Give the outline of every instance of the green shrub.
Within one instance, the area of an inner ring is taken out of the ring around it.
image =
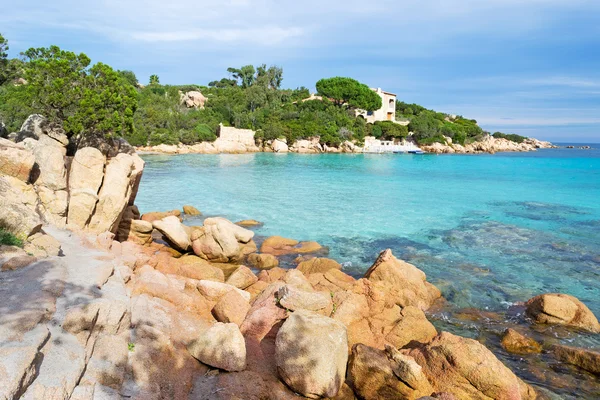
[[[23,247],[23,240],[20,239],[13,234],[9,232],[2,228],[0,228],[0,245],[5,245]]]
[[[521,143],[527,139],[527,137],[522,136],[515,134],[506,134],[499,132],[495,132],[492,136],[495,138],[503,138],[517,143]]]

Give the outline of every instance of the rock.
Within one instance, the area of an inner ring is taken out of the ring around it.
[[[204,109],[204,106],[207,100],[206,96],[203,96],[201,92],[197,91],[190,91],[181,95],[180,103],[185,105],[189,108],[197,108]]]
[[[37,261],[37,257],[26,255],[21,255],[23,256],[18,256],[10,258],[9,260],[1,264],[0,271],[9,271],[18,269],[23,268]]]
[[[440,291],[434,286],[426,281],[426,275],[421,270],[410,264],[395,258],[389,249],[382,252],[376,261],[365,274],[365,278],[371,281],[380,283],[383,287],[400,307],[412,305],[420,308],[424,310],[428,309],[441,295]]]
[[[250,294],[231,285],[224,283],[206,280],[200,280],[197,284],[198,291],[206,298],[211,301],[217,301],[226,294],[230,291],[235,291],[248,301],[250,300]]]
[[[587,349],[571,347],[562,345],[554,345],[551,349],[554,356],[559,360],[566,363],[574,365],[596,375],[600,375],[600,352]]]
[[[18,257],[27,256],[27,253],[21,248],[17,246],[11,245],[4,245],[0,244],[0,264],[8,261],[13,258]]]
[[[274,256],[270,254],[264,254],[254,253],[247,256],[247,262],[253,267],[257,269],[264,270],[268,270],[279,266],[279,260]]]
[[[280,305],[291,311],[301,310],[302,309],[312,311],[317,311],[329,308],[332,306],[332,300],[330,294],[326,292],[321,292],[305,291],[290,285],[285,285],[279,289],[276,295]]]
[[[513,372],[505,366],[484,346],[475,340],[456,336],[447,332],[442,332],[428,344],[411,349],[402,350],[401,353],[413,357],[420,366],[436,392],[447,392],[458,398],[481,398],[534,400],[537,396],[535,391],[515,376]]]
[[[260,222],[252,219],[248,220],[244,220],[236,222],[235,224],[244,227],[253,227],[260,226],[264,225]]]
[[[362,344],[355,344],[348,364],[348,378],[350,385],[361,399],[369,400],[402,399],[416,399],[422,396],[427,396],[433,394],[433,388],[421,368],[413,358],[402,354],[390,346],[386,347],[386,351],[379,350]]]
[[[313,258],[306,261],[301,262],[297,267],[298,270],[302,272],[307,276],[314,273],[324,273],[331,269],[341,270],[342,266],[334,260],[326,258]]]
[[[31,236],[30,236],[24,246],[24,250],[28,253],[36,257],[41,258],[49,257],[53,256],[57,256],[61,253],[61,249],[60,242],[51,236],[40,232],[39,232]]]
[[[525,336],[515,330],[511,328],[507,328],[504,332],[501,343],[503,348],[512,353],[518,354],[522,354],[541,353],[542,349],[541,345],[533,339]]]
[[[129,201],[131,192],[130,181],[131,172],[134,166],[132,156],[120,153],[109,161],[106,167],[103,183],[98,196],[98,203],[89,224],[89,230],[94,233],[100,233],[106,231],[116,232],[122,214]]]
[[[391,344],[396,348],[401,348],[415,342],[424,343],[430,342],[437,334],[435,327],[428,321],[424,313],[419,308],[412,306],[407,306],[400,311],[400,316],[393,325],[385,337],[385,341]],[[375,323],[370,324],[375,326]]]
[[[240,289],[245,289],[253,284],[259,280],[254,273],[247,267],[242,265],[233,272],[227,280],[226,283],[230,285],[234,286]]]
[[[150,222],[154,222],[156,220],[160,220],[166,217],[173,215],[181,219],[180,217],[181,215],[181,211],[179,210],[170,210],[172,211],[160,212],[150,212],[142,215],[141,218],[142,220]]]
[[[240,328],[243,335],[247,338],[254,338],[260,341],[267,335],[276,324],[287,317],[288,311],[278,306],[276,296],[277,291],[284,285],[280,281],[270,285],[259,294],[254,301],[245,319]]]
[[[39,176],[34,181],[35,184],[39,186],[44,186],[52,190],[65,190],[67,187],[67,180],[66,178],[67,172],[64,159],[64,153],[62,149],[55,146],[46,146],[38,145],[34,150],[35,157],[39,170]]]
[[[32,186],[26,184],[18,179],[13,177],[0,175],[0,220],[4,229],[22,239],[24,239],[33,234],[40,231],[43,222],[35,210],[36,203],[31,204],[30,201],[36,201],[37,197],[34,192]]]
[[[0,138],[0,173],[14,177],[24,182],[29,182],[35,161],[35,157],[33,153],[25,148],[22,144],[17,144],[5,139]]]
[[[193,255],[186,255],[176,259],[172,259],[178,266],[177,274],[186,277],[199,280],[208,280],[220,282],[224,282],[224,274],[222,270],[212,265],[205,260]]]
[[[187,346],[188,350],[192,356],[207,365],[228,371],[243,371],[246,367],[246,350],[244,338],[241,333],[238,327],[235,323],[219,323],[212,326],[196,340]]]
[[[315,273],[310,275],[308,279],[311,284],[316,290],[323,291],[335,292],[349,290],[353,285],[356,280],[352,277],[337,269],[330,269],[323,273]]]
[[[250,309],[250,305],[247,299],[237,292],[238,291],[231,290],[221,297],[211,312],[217,320],[217,321],[225,323],[234,323],[239,326],[242,324],[247,314]]]
[[[280,328],[276,338],[276,351],[275,355],[278,373],[284,382],[297,393],[309,398],[332,397],[336,396],[345,379],[348,350],[346,328],[339,322],[309,311],[300,310],[291,314]]]
[[[168,242],[177,250],[184,252],[188,251],[191,246],[190,238],[186,230],[183,225],[176,216],[169,216],[161,220],[157,220],[152,223],[152,226],[164,235]]]
[[[322,246],[316,242],[302,242],[292,239],[285,238],[278,236],[273,236],[266,239],[261,246],[260,253],[268,253],[276,256],[290,254],[296,254],[313,253],[322,249]]]
[[[106,162],[106,158],[98,149],[88,147],[80,149],[76,152],[71,163],[68,185],[70,193],[67,222],[72,229],[83,229],[91,216],[98,200],[98,193],[104,177],[104,167]]]
[[[588,307],[576,298],[572,296],[564,294],[556,294],[555,293],[538,295],[527,301],[526,305],[527,307],[526,312],[528,316],[532,318],[535,323],[548,324],[557,324],[570,326],[596,333],[600,333],[600,325],[594,314],[590,311]]]
[[[274,139],[271,145],[273,152],[278,153],[286,153],[290,150],[289,149],[287,145],[284,141],[279,139]]]
[[[223,218],[209,218],[204,221],[203,229],[198,229],[193,232],[191,236],[194,253],[200,257],[210,261],[221,262],[233,262],[241,260],[246,254],[244,248],[252,239],[254,235],[252,231],[242,228]]]
[[[103,334],[96,339],[94,345],[92,355],[86,366],[85,372],[79,384],[80,385],[93,385],[97,383],[114,389],[119,390],[123,384],[125,377],[128,359],[128,341],[121,335],[111,335]]]
[[[43,217],[47,222],[60,228],[64,228],[66,223],[68,202],[68,192],[65,190],[54,191],[43,186],[38,186],[37,190],[40,202],[39,210]]]
[[[192,216],[197,216],[202,215],[200,211],[196,208],[190,205],[185,205],[184,204],[183,209],[184,214]]]
[[[25,120],[21,127],[20,132],[28,132],[32,134],[35,139],[39,139],[39,137],[43,135],[42,125],[47,120],[42,115],[36,114],[32,114]]]
[[[314,289],[308,280],[303,273],[295,269],[288,270],[283,277],[283,281],[290,286],[293,286],[301,290],[312,292],[314,291]]]

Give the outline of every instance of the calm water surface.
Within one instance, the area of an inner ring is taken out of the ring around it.
[[[504,313],[512,305],[544,292],[570,293],[585,302],[596,315],[600,315],[600,150],[551,149],[529,153],[503,153],[492,155],[309,155],[283,154],[143,156],[147,162],[137,202],[142,212],[180,208],[185,204],[195,205],[206,215],[221,215],[233,221],[252,218],[264,222],[264,226],[256,230],[258,243],[265,236],[280,235],[301,240],[315,240],[330,248],[329,256],[343,263],[345,272],[358,276],[365,272],[382,249],[391,248],[396,256],[412,263],[427,273],[429,281],[439,287],[453,309],[475,308]],[[600,389],[586,387],[589,379],[582,375],[573,386],[578,390],[561,389],[529,372],[531,362],[504,352],[497,342],[505,325],[458,323],[454,313],[433,317],[438,328],[481,339],[523,378],[569,398],[594,398]],[[549,335],[563,342],[600,349],[600,340],[597,336],[554,332]],[[189,219],[187,224],[200,224],[201,220]],[[552,366],[550,356],[542,355],[545,360]]]

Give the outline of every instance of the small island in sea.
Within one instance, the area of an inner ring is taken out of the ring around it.
[[[28,49],[19,59],[6,57],[7,41],[0,35],[0,369],[1,399],[449,399],[524,399],[593,398],[600,396],[599,250],[599,184],[588,177],[600,170],[597,148],[582,152],[520,135],[486,132],[472,119],[441,113],[396,100],[396,95],[343,76],[318,80],[315,95],[305,88],[282,89],[283,70],[276,66],[229,68],[230,77],[200,85],[163,85],[155,74],[144,87],[131,71],[120,71],[58,47]],[[454,153],[451,157],[433,157],[426,153]]]

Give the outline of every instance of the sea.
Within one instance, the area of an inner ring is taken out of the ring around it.
[[[555,292],[576,296],[600,317],[600,144],[576,144],[572,150],[560,143],[559,149],[542,149],[535,152],[464,155],[354,154],[284,154],[262,153],[235,155],[143,155],[146,165],[136,203],[142,212],[181,209],[185,203],[202,210],[204,216],[184,221],[190,225],[199,225],[204,217],[221,216],[233,221],[252,218],[264,224],[256,230],[257,242],[273,234],[300,240],[314,240],[329,248],[328,256],[341,263],[346,273],[360,278],[382,250],[390,248],[395,256],[413,264],[426,273],[427,279],[441,290],[451,312],[435,314],[436,326],[477,338],[487,329],[472,323],[462,323],[455,317],[462,309],[509,315],[514,308],[537,294]],[[572,344],[599,349],[600,340],[592,335],[568,335],[559,337]],[[555,389],[526,374],[529,381]],[[592,146],[587,150],[576,148],[585,145]]]

